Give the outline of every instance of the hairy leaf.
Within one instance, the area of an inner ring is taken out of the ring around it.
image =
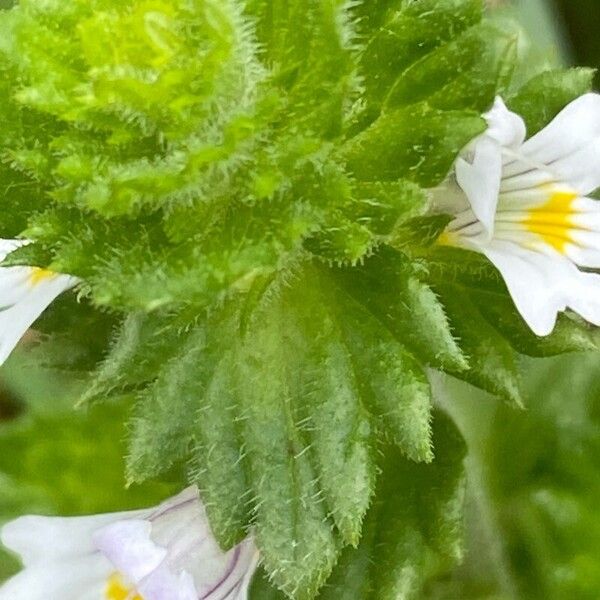
[[[321,600],[388,600],[419,598],[424,581],[439,569],[456,563],[462,555],[461,516],[464,493],[464,467],[462,463],[466,448],[460,435],[446,416],[439,414],[435,418],[434,439],[440,457],[430,465],[416,465],[405,460],[389,447],[385,449],[382,464],[382,474],[374,502],[368,513],[362,540],[358,548],[348,548],[343,552],[339,564],[317,598]],[[250,596],[251,600],[277,600],[282,597],[263,579],[256,578]]]
[[[406,177],[425,187],[431,187],[439,183],[449,171],[458,152],[472,139],[485,130],[485,122],[475,113],[460,111],[442,111],[432,108],[425,104],[418,104],[409,107],[396,109],[385,112],[368,128],[349,142],[345,150],[345,155],[350,169],[359,180],[371,181],[382,180],[386,181]]]
[[[388,17],[366,46],[361,61],[362,68],[366,73],[382,71],[380,76],[367,78],[367,95],[371,103],[381,103],[398,76],[418,60],[432,51],[440,45],[454,38],[467,28],[481,20],[482,6],[480,0],[422,0],[418,2],[407,2],[400,10],[387,12]]]
[[[191,460],[191,474],[201,487],[215,532],[226,546],[240,538],[251,522],[254,526],[265,565],[275,583],[293,598],[313,595],[331,571],[343,546],[359,542],[363,520],[375,488],[377,439],[382,436],[395,444],[406,456],[415,461],[431,461],[429,385],[417,361],[368,309],[331,281],[326,268],[307,265],[283,288],[269,284],[257,295],[238,299],[191,331],[178,353],[160,370],[156,381],[140,393],[130,448],[129,475],[135,482],[157,474],[182,459]]]
[[[592,69],[579,68],[567,70],[546,71],[538,75],[525,84],[518,92],[509,99],[510,108],[522,116],[526,122],[528,133],[531,137],[549,123],[567,104],[581,95],[590,91],[595,73]]]

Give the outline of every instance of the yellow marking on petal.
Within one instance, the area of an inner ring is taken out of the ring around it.
[[[574,220],[577,213],[574,207],[574,202],[580,195],[570,190],[557,190],[551,187],[549,199],[545,203],[530,210],[522,221],[528,231],[538,235],[549,245],[561,253],[565,255],[567,243],[576,243],[572,234],[573,230],[578,228]]]
[[[453,232],[448,231],[444,230],[439,236],[436,241],[437,244],[451,246],[457,245],[457,235]]]
[[[28,282],[31,287],[35,287],[44,281],[50,280],[56,277],[57,273],[49,270],[37,267],[32,267],[30,276],[29,274]]]
[[[132,597],[133,590],[127,587],[118,573],[114,573],[108,580],[105,592],[105,596],[106,600],[145,600],[138,594]]]

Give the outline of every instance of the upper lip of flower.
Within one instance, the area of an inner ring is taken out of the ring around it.
[[[536,335],[547,335],[552,331],[559,311],[571,308],[593,324],[600,325],[600,276],[580,271],[577,267],[600,268],[600,203],[585,196],[600,185],[600,94],[586,94],[571,103],[544,129],[526,141],[526,129],[522,119],[507,109],[502,99],[497,98],[492,109],[485,116],[489,129],[472,142],[457,160],[455,166],[455,182],[464,194],[466,202],[439,240],[443,243],[458,245],[485,254],[501,273],[520,313]]]

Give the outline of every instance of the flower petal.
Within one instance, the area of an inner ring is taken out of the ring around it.
[[[195,486],[189,486],[178,494],[164,501],[150,513],[148,519],[154,521],[166,514],[173,513],[175,509],[179,509],[192,504],[201,502],[199,497],[198,488]]]
[[[561,158],[550,164],[547,168],[554,176],[556,181],[568,183],[572,188],[582,195],[588,194],[600,187],[600,137],[595,139],[577,151]]]
[[[197,495],[197,489],[193,488],[197,501],[186,504],[181,504],[177,514],[173,512],[153,521],[152,540],[161,545],[169,545],[171,550],[168,561],[173,572],[184,570],[192,575],[200,597],[207,600],[232,600],[245,599],[250,582],[258,563],[258,551],[251,537],[247,538],[235,547],[225,552],[220,547],[212,533],[204,507]],[[175,527],[173,521],[179,519],[179,527]]]
[[[502,169],[502,155],[501,148],[497,141],[483,134],[475,143],[473,149],[473,156],[471,162],[459,157],[456,162],[455,167],[456,178],[459,185],[465,193],[467,197],[474,214],[481,223],[488,237],[492,236],[494,220],[498,199]]]
[[[105,598],[104,591],[113,566],[100,554],[90,554],[63,562],[52,562],[40,563],[25,569],[3,584],[0,588],[0,600],[100,600]],[[47,553],[52,553],[51,539],[45,539]]]
[[[489,127],[485,134],[499,143],[502,147],[509,148],[519,148],[523,143],[526,136],[526,127],[522,118],[517,114],[509,110],[506,106],[502,98],[496,97],[494,104],[491,110],[484,115]]]
[[[554,184],[558,181],[557,176],[542,166],[532,165],[525,159],[520,157],[507,166],[505,165],[502,170],[502,177],[500,185],[500,192],[503,194],[529,193],[527,192],[538,190],[544,186],[548,186]]]
[[[516,306],[521,315],[535,334],[539,336],[549,335],[553,330],[558,313],[569,308],[594,325],[600,325],[600,274],[581,272],[566,256],[547,248],[537,251],[521,247],[514,242],[495,240],[481,250],[500,271]]]
[[[36,274],[31,268],[21,267],[0,268],[0,289],[6,292],[0,299],[0,306],[5,309],[0,312],[0,365],[6,360],[22,336],[40,315],[56,297],[77,283],[77,279],[67,275],[58,274],[36,281],[23,280],[24,269],[31,275]],[[5,302],[15,301],[13,305],[6,307]],[[15,277],[20,283],[16,284]]]
[[[600,233],[596,232],[582,231],[577,230],[571,233],[574,243],[568,243],[565,247],[565,254],[572,262],[581,267],[595,269],[600,268]]]
[[[184,570],[176,574],[165,564],[163,564],[137,585],[137,590],[144,600],[197,600],[204,597],[199,595],[194,584],[193,577]]]
[[[31,293],[32,287],[29,282],[32,272],[31,268],[27,267],[10,267],[4,268],[0,267],[0,312],[4,311],[12,307],[24,299],[27,295]]]
[[[538,165],[545,165],[564,183],[568,183],[582,195],[589,193],[600,186],[600,95],[591,93],[582,96],[571,103],[545,128],[526,142],[521,149],[523,155]]]
[[[595,273],[586,273],[577,270],[577,274],[574,278],[569,290],[568,306],[587,321],[593,325],[600,326],[600,275]]]
[[[579,197],[572,191],[553,186],[544,186],[521,192],[501,193],[495,221],[495,239],[512,241],[522,246],[533,247],[548,245],[567,257],[578,266],[593,268],[600,268],[600,201]]]
[[[94,531],[115,521],[126,517],[135,518],[147,511],[131,511],[127,512],[77,517],[48,517],[31,515],[18,518],[4,525],[0,533],[2,545],[18,554],[26,567],[39,563],[56,562],[91,553],[95,551],[92,535]],[[50,540],[52,551],[49,552]]]
[[[491,239],[501,182],[503,161],[503,148],[518,148],[525,138],[526,128],[522,118],[508,110],[501,98],[497,96],[493,108],[483,116],[488,123],[488,129],[484,134],[475,139],[456,161],[455,166],[456,181],[465,194],[473,212],[482,225],[484,236]]]
[[[25,245],[31,243],[27,240],[11,239],[6,239],[0,238],[0,261],[5,260],[6,256],[18,248]]]
[[[501,273],[517,309],[532,331],[539,336],[545,336],[551,333],[555,325],[558,312],[564,310],[566,306],[562,291],[562,279],[566,274],[570,281],[572,273],[566,265],[574,266],[561,255],[550,256],[522,248],[513,242],[495,240],[481,250]]]
[[[127,579],[133,583],[145,600],[190,600],[198,598],[209,600],[245,600],[251,579],[258,563],[258,552],[251,537],[226,553],[219,546],[211,531],[206,513],[196,487],[190,487],[180,494],[164,503],[141,520],[126,520],[108,525],[94,535],[95,545]]]
[[[156,569],[164,560],[167,554],[167,549],[159,547],[151,541],[150,536],[152,526],[149,521],[141,519],[131,519],[111,523],[95,532],[93,536],[93,542],[96,548],[102,552],[116,568],[120,572],[126,575],[128,580],[137,583]]]
[[[573,205],[576,212],[573,219],[574,230],[571,235],[574,243],[569,245],[567,254],[576,265],[583,267],[600,269],[600,201],[589,198],[578,198]]]

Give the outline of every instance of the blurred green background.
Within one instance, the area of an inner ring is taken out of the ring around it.
[[[600,355],[584,355],[524,362],[527,408],[520,412],[451,379],[434,376],[439,402],[457,421],[469,445],[468,471],[469,475],[466,558],[462,567],[430,583],[425,600],[542,600],[595,600],[600,598]],[[122,474],[125,430],[122,423],[127,406],[107,405],[76,413],[71,408],[81,385],[68,376],[39,367],[22,349],[3,367],[0,382],[0,521],[25,512],[80,514],[153,504],[173,490],[167,483],[125,489]],[[573,64],[600,67],[600,0],[488,0],[496,19],[516,18],[526,32],[521,41],[524,78],[542,65]],[[0,554],[0,580],[17,568],[16,562],[6,554]],[[11,0],[0,0],[0,8],[12,5]]]

